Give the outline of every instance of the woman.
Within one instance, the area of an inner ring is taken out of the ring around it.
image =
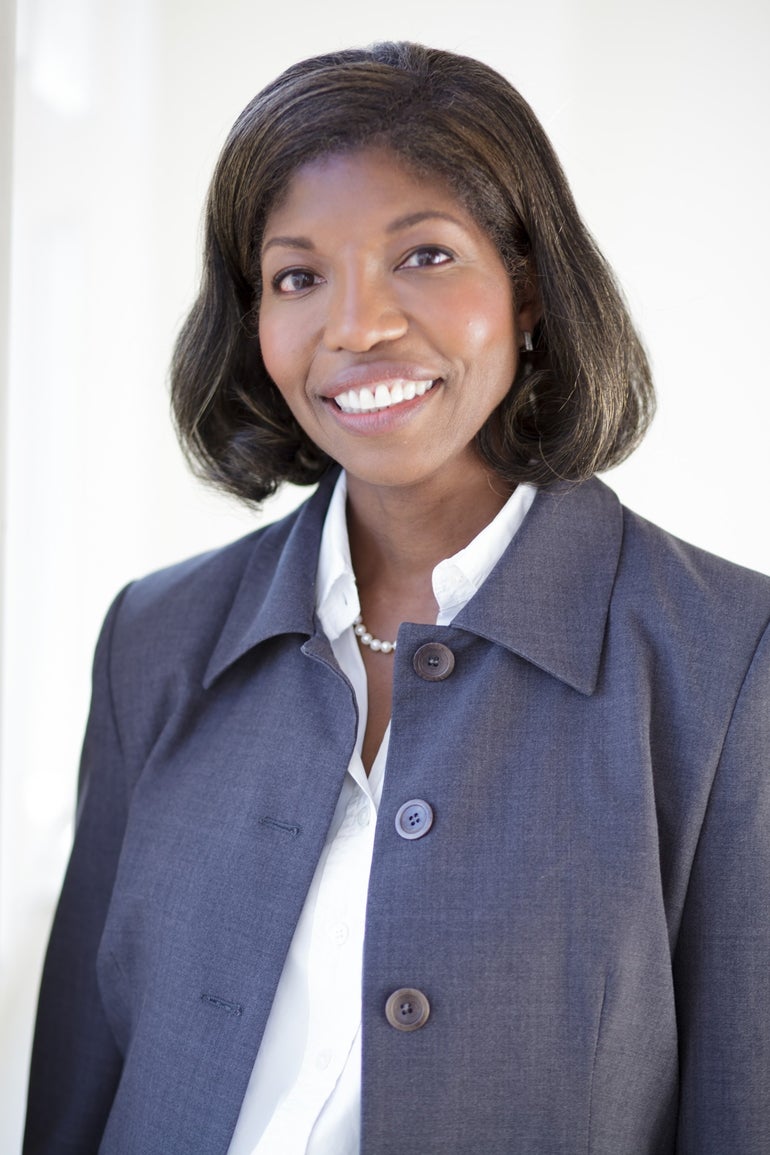
[[[207,478],[254,502],[286,480],[320,486],[298,513],[231,546],[135,583],[112,606],[97,652],[76,842],[46,962],[32,1070],[26,1152],[430,1155],[434,1153],[646,1155],[760,1155],[770,1144],[768,909],[770,582],[680,543],[626,510],[593,474],[620,461],[641,438],[653,408],[648,365],[611,275],[580,222],[556,158],[530,109],[502,78],[478,62],[406,43],[309,59],[278,78],[241,114],[226,144],[209,192],[204,286],[176,347],[172,391],[181,438]]]

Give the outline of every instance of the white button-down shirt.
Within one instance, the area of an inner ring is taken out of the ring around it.
[[[361,997],[363,948],[367,894],[377,812],[382,791],[389,740],[389,726],[367,779],[360,756],[367,719],[367,682],[360,650],[352,626],[361,609],[350,557],[346,518],[346,478],[342,473],[335,488],[324,525],[317,572],[316,609],[339,665],[354,687],[359,713],[357,741],[323,850],[290,947],[228,1155],[358,1155],[360,1145]],[[523,521],[536,492],[532,486],[520,485],[492,522],[464,549],[436,566],[431,577],[438,609],[437,625],[448,625],[481,586]]]

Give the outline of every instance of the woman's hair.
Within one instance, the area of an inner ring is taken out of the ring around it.
[[[496,244],[511,276],[515,300],[537,295],[543,312],[533,334],[534,351],[521,354],[518,372],[505,399],[476,437],[481,457],[510,483],[583,479],[624,459],[641,440],[655,409],[649,364],[613,275],[579,217],[563,171],[537,118],[518,92],[494,70],[473,59],[411,43],[384,43],[311,58],[290,68],[255,97],[238,118],[219,158],[207,200],[203,275],[200,293],[177,340],[172,366],[172,402],[180,441],[201,475],[247,501],[261,501],[285,480],[305,485],[317,481],[331,461],[301,430],[265,369],[260,352],[257,319],[260,296],[260,250],[267,214],[279,203],[298,167],[320,156],[369,146],[390,148],[418,177],[443,178]]]

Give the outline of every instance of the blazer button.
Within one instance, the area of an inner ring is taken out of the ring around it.
[[[400,807],[396,815],[395,822],[396,831],[403,839],[414,840],[423,837],[430,829],[433,823],[434,815],[431,807],[426,801],[419,799],[414,799],[407,802]]]
[[[417,649],[413,657],[413,665],[416,672],[423,679],[429,681],[440,681],[449,677],[454,669],[455,661],[453,652],[447,647],[440,643],[431,642],[423,645]]]
[[[430,1005],[428,999],[421,991],[411,988],[401,988],[392,993],[386,1003],[385,1012],[388,1023],[397,1030],[409,1032],[416,1030],[424,1026],[430,1016]]]

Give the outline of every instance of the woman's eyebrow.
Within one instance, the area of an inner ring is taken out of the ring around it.
[[[437,210],[425,210],[402,216],[389,223],[386,227],[386,233],[391,234],[413,226],[427,220],[436,219],[446,220],[463,228],[462,222],[452,214]],[[286,236],[282,235],[273,237],[266,241],[262,248],[262,254],[272,247],[280,247],[293,248],[312,252],[316,248],[309,238],[301,236]]]
[[[457,218],[449,213],[438,210],[426,210],[405,215],[396,219],[387,226],[386,231],[390,234],[420,223],[426,220],[437,219],[446,220],[462,228],[464,223]]]
[[[275,246],[291,248],[295,248],[308,251],[314,251],[315,247],[309,238],[300,236],[277,236],[271,238],[262,245],[262,255],[270,248]]]

